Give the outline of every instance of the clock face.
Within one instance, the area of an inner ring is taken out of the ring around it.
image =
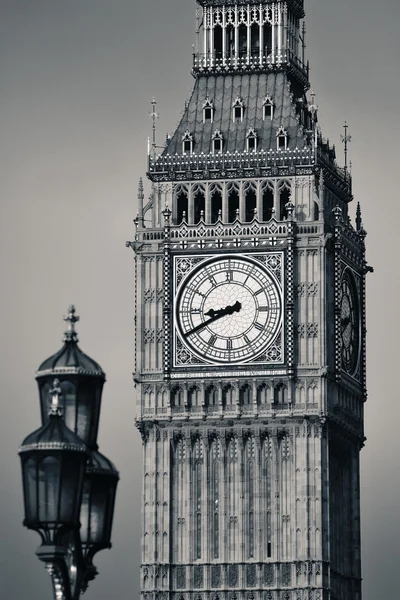
[[[258,262],[249,258],[236,255],[219,257],[203,262],[182,281],[178,290],[176,306],[176,321],[181,340],[192,353],[208,362],[219,363],[235,363],[248,362],[255,358],[270,345],[281,328],[282,320],[282,303],[280,287],[273,276]]]
[[[358,362],[359,350],[359,323],[358,296],[354,281],[348,269],[346,269],[342,278],[341,290],[342,294],[341,301],[341,335],[342,357],[342,367],[347,373],[352,374],[355,372]]]

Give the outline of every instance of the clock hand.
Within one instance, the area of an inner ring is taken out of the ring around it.
[[[235,312],[239,312],[241,308],[241,303],[237,300],[236,303],[231,306],[229,305],[222,309],[218,310],[211,309],[205,313],[205,316],[209,316],[210,318],[202,323],[198,325],[191,330],[185,333],[184,336],[186,337],[202,329],[208,325],[224,316],[233,314]]]

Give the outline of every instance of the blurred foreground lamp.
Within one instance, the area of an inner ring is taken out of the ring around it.
[[[97,574],[97,570],[92,561],[94,554],[103,549],[112,547],[110,542],[116,490],[119,475],[112,463],[98,451],[96,441],[100,410],[101,391],[105,378],[103,370],[79,349],[74,324],[79,319],[75,315],[75,308],[71,306],[66,320],[69,326],[64,338],[64,346],[58,353],[42,364],[37,375],[41,399],[42,427],[27,437],[20,448],[25,512],[24,525],[40,534],[43,543],[36,551],[52,578],[55,600],[75,600]],[[65,415],[69,410],[69,420]],[[66,423],[73,425],[70,429]],[[63,389],[67,391],[66,398]]]

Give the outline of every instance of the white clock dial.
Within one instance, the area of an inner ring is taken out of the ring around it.
[[[183,281],[178,289],[176,308],[176,320],[181,340],[195,355],[210,362],[230,363],[247,362],[256,357],[273,341],[281,327],[282,315],[282,304],[279,286],[271,274],[263,268],[261,264],[251,259],[232,255],[228,257],[215,258],[202,264]]]

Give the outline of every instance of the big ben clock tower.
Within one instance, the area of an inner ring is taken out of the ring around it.
[[[365,236],[359,206],[354,226],[347,212],[352,195],[349,169],[337,166],[334,148],[322,137],[313,93],[309,93],[309,72],[304,60],[303,0],[243,2],[236,0],[199,0],[197,42],[193,65],[194,87],[178,127],[160,152],[154,141],[149,148],[148,178],[151,183],[151,197],[145,205],[142,181],[139,186],[139,210],[133,247],[135,260],[136,342],[134,379],[138,395],[137,424],[143,443],[142,541],[141,589],[144,600],[361,600],[359,481],[359,453],[363,443],[363,404],[366,399],[365,376]]]

